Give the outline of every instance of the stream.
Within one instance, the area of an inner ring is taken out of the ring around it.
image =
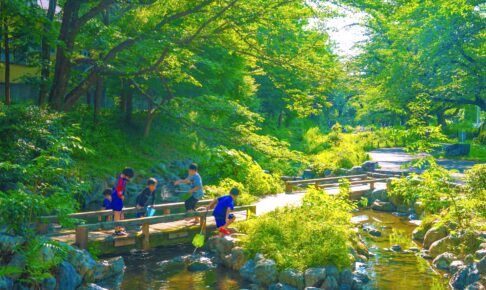
[[[367,210],[354,213],[353,222],[361,224],[365,227],[377,229],[382,233],[381,237],[374,237],[366,233],[362,233],[371,254],[369,260],[364,269],[368,274],[371,281],[367,284],[365,289],[382,289],[405,290],[447,289],[446,282],[439,273],[431,268],[429,262],[407,249],[420,250],[411,238],[413,230],[416,226],[408,221],[407,217],[398,217],[388,213]],[[210,267],[209,270],[192,272],[185,269],[166,268],[164,264],[169,260],[182,255],[190,255],[194,249],[190,246],[163,248],[154,249],[148,252],[134,251],[123,256],[126,264],[126,269],[123,281],[118,288],[122,289],[219,289],[226,290],[248,288],[249,284],[240,277],[238,273],[222,267]],[[393,244],[399,244],[403,251],[397,252],[389,250]]]

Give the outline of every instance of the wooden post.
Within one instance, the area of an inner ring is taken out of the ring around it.
[[[142,223],[142,232],[143,236],[142,245],[142,249],[145,250],[145,251],[150,249],[150,242],[149,238],[150,234],[149,229],[149,225],[148,223],[144,223],[143,225]]]
[[[320,184],[320,183],[321,182],[317,181],[315,183],[315,187],[318,191]]]
[[[387,190],[391,189],[392,178],[390,178],[386,180],[386,188]]]
[[[76,245],[81,249],[87,249],[88,243],[88,229],[87,227],[77,226],[76,228],[76,232],[75,241]]]
[[[248,206],[246,218],[248,219],[251,215],[255,216],[256,214],[256,205],[253,205],[249,207]]]
[[[164,216],[165,215],[167,215],[171,214],[171,210],[169,208],[165,208],[163,211]]]
[[[292,184],[291,184],[287,182],[285,184],[285,193],[292,193]]]
[[[375,184],[373,179],[370,183],[370,189],[371,191],[375,189]]]

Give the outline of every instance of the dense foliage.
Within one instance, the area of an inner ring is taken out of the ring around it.
[[[335,265],[341,268],[349,266],[351,261],[349,255],[350,241],[353,237],[350,210],[354,207],[343,199],[332,197],[322,191],[309,190],[304,197],[302,207],[289,206],[239,224],[238,227],[247,234],[242,241],[245,248],[251,256],[257,253],[262,253],[267,257],[275,260],[279,268],[292,268],[303,270],[313,266]]]

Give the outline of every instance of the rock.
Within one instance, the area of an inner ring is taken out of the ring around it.
[[[338,282],[337,281],[335,277],[336,276],[327,276],[324,282],[322,283],[321,288],[328,290],[338,290],[339,288]]]
[[[340,284],[338,289],[341,290],[351,290],[352,288],[352,286],[348,284]]]
[[[75,289],[80,285],[82,281],[82,277],[78,273],[75,268],[71,263],[64,261],[59,265],[58,284],[59,289],[68,290]]]
[[[298,290],[298,288],[295,288],[289,285],[287,285],[283,283],[276,283],[278,284],[273,284],[268,287],[268,290]]]
[[[199,261],[193,261],[188,265],[187,270],[190,272],[197,272],[206,271],[210,269],[212,267],[206,263]]]
[[[390,202],[386,202],[378,200],[375,200],[371,206],[372,209],[378,211],[388,212],[392,212],[396,210],[396,207]]]
[[[348,285],[351,289],[351,285],[353,284],[353,274],[350,269],[345,268],[340,274],[339,281],[340,286],[341,285]]]
[[[469,254],[464,258],[464,261],[467,266],[468,265],[472,264],[474,263],[474,259],[473,255]]]
[[[4,276],[0,276],[0,289],[12,289],[13,287],[13,283],[12,279],[8,278]]]
[[[336,278],[336,282],[338,280],[339,276],[339,271],[337,267],[333,265],[332,265],[324,267],[326,268],[326,277],[332,276]]]
[[[393,245],[391,248],[392,251],[396,252],[400,252],[402,250],[401,246],[396,244],[397,245]]]
[[[433,243],[447,236],[447,229],[444,227],[433,227],[427,231],[424,238],[424,247],[425,249],[429,249],[432,244]]]
[[[425,208],[424,204],[420,201],[416,201],[413,205],[413,208],[417,216],[421,217],[423,213],[425,209]]]
[[[481,243],[479,247],[479,249],[486,249],[486,243]]]
[[[423,242],[426,232],[427,231],[423,228],[415,228],[412,234],[412,239],[415,240]]]
[[[382,234],[381,231],[380,231],[376,229],[371,229],[367,232],[372,236],[379,237],[381,237]]]
[[[454,260],[456,261],[452,261],[449,265],[449,271],[451,274],[455,274],[458,270],[464,267],[465,267],[465,263],[459,260]]]
[[[304,288],[304,290],[319,290],[322,288],[312,287],[308,287]]]
[[[54,290],[56,289],[56,285],[57,283],[56,278],[52,277],[49,278],[45,279],[44,279],[42,283],[42,289],[45,290]]]
[[[438,268],[444,270],[449,271],[450,269],[450,265],[456,258],[453,254],[449,252],[445,252],[445,253],[438,255],[433,261],[433,265]]]
[[[270,259],[259,259],[255,264],[255,272],[256,278],[258,282],[263,285],[268,285],[266,286],[273,284],[277,282],[277,270],[275,261],[274,261]]]
[[[160,271],[164,273],[164,275],[170,275],[178,273],[184,270],[189,262],[189,258],[186,256],[179,256],[172,259],[163,261],[157,264],[160,266]]]
[[[279,275],[279,282],[286,284],[299,289],[303,289],[305,286],[304,278],[304,274],[301,272],[294,269],[284,269]]]
[[[218,254],[223,255],[229,254],[231,251],[235,246],[235,239],[229,236],[225,236],[221,238],[217,237],[217,241],[218,241],[215,246],[215,249]]]
[[[82,277],[84,281],[89,282],[93,281],[94,270],[97,264],[86,250],[73,249],[68,256],[68,261],[76,270]]]
[[[378,162],[374,161],[365,161],[361,166],[361,168],[365,171],[373,171],[377,169],[378,167]]]
[[[419,248],[415,247],[411,247],[407,250],[414,253],[416,253],[420,251]]]
[[[21,245],[25,242],[25,238],[23,238],[19,236],[12,236],[5,234],[0,234],[0,251],[5,252],[12,252]]]
[[[252,282],[256,282],[255,265],[255,264],[254,260],[249,259],[240,269],[239,272],[242,277],[247,280]]]
[[[317,287],[321,285],[324,281],[326,277],[326,268],[310,268],[305,271],[304,275],[305,279],[305,286],[308,287]]]
[[[360,284],[365,284],[371,280],[366,272],[367,271],[360,270],[358,270],[353,272],[353,279],[356,283],[357,280]]]
[[[359,255],[363,255],[367,257],[369,256],[369,250],[365,243],[358,241],[356,246],[356,250]]]
[[[449,285],[454,289],[465,289],[467,285],[473,284],[479,281],[480,277],[478,270],[475,266],[476,265],[469,265],[460,269],[454,274],[449,282]]]
[[[486,273],[486,257],[483,257],[477,264],[477,268],[479,272],[481,275],[485,275]]]
[[[11,267],[15,267],[20,269],[21,271],[24,270],[24,269],[26,265],[26,258],[24,254],[20,253],[17,253],[13,255],[11,260],[10,261],[7,266]],[[21,274],[22,273],[14,273],[7,275],[11,278],[15,280],[19,278]]]
[[[465,156],[469,155],[470,151],[470,144],[448,144],[450,145],[445,145],[443,149],[444,149],[445,155],[446,157],[450,157]]]
[[[76,290],[109,290],[106,288],[104,288],[98,285],[93,283],[90,283],[88,284],[80,287]]]
[[[430,246],[429,251],[429,255],[433,257],[436,257],[442,253],[449,251],[452,251],[453,249],[454,244],[451,238],[451,237],[448,236],[436,241]]]
[[[116,257],[111,259],[102,261],[96,264],[95,268],[94,269],[93,277],[94,281],[101,281],[124,273],[125,265],[123,258],[120,256],[121,257]]]
[[[481,250],[477,250],[475,253],[476,258],[480,260],[481,259],[486,256],[486,249],[479,249]]]
[[[467,290],[484,290],[485,288],[480,282],[476,282],[474,283],[469,285],[464,289]]]
[[[389,200],[388,194],[386,190],[386,189],[374,189],[371,193],[372,202],[373,201],[378,200],[386,202],[390,201]]]
[[[232,269],[236,271],[239,271],[241,267],[245,264],[246,260],[246,257],[244,251],[241,247],[236,247],[231,250],[231,257],[229,261],[230,267]]]

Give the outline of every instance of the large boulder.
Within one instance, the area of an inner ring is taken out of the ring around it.
[[[363,196],[367,198],[370,204],[374,202],[375,200],[386,201],[384,202],[389,201],[388,193],[387,193],[386,189],[378,188],[371,191],[366,192]]]
[[[476,282],[472,284],[471,284],[467,286],[466,286],[465,290],[485,290],[485,288],[480,282]]]
[[[486,249],[480,249],[476,251],[475,254],[475,255],[477,259],[481,259],[486,256]]]
[[[480,274],[482,275],[486,275],[486,257],[483,257],[477,264],[477,268]]]
[[[82,282],[83,281],[82,277],[78,273],[73,265],[68,262],[64,261],[59,265],[58,270],[58,283],[59,289],[68,290],[73,290],[77,288]]]
[[[324,282],[322,283],[321,288],[328,290],[337,290],[339,289],[339,285],[337,279],[334,277],[336,276],[327,276]]]
[[[432,257],[436,257],[441,254],[450,251],[452,251],[454,247],[454,243],[451,237],[449,236],[446,237],[436,241],[430,246],[429,251],[429,255]]]
[[[176,274],[185,270],[187,265],[189,264],[190,260],[188,256],[178,256],[172,259],[163,261],[159,263],[158,264],[160,268],[160,271],[164,273],[166,275],[171,275]]]
[[[298,289],[303,289],[305,286],[304,278],[304,274],[301,272],[297,270],[293,269],[284,269],[279,275],[279,282],[289,285]]]
[[[257,281],[261,284],[267,286],[273,284],[277,282],[277,269],[275,261],[274,261],[270,259],[259,259],[255,264],[255,273]]]
[[[246,261],[246,257],[244,251],[241,247],[234,247],[231,251],[231,256],[229,260],[229,264],[230,268],[236,271],[239,271]]]
[[[416,227],[418,228],[415,228],[412,234],[412,239],[415,240],[422,242],[423,242],[424,238],[426,234],[427,230],[421,227]]]
[[[423,244],[425,249],[429,249],[432,244],[433,243],[447,236],[448,235],[447,230],[445,227],[431,227],[426,233],[424,237],[424,242]]]
[[[215,236],[217,237],[213,237],[209,238],[208,243],[208,247],[210,251],[218,255],[219,256],[223,256],[229,254],[230,254],[231,250],[235,247],[236,240],[233,238],[229,236],[219,237]]]
[[[247,280],[251,282],[256,282],[255,264],[254,260],[250,259],[240,268],[239,272],[242,277]]]
[[[76,270],[82,277],[84,281],[89,282],[93,281],[94,277],[94,271],[97,264],[91,256],[86,250],[81,250],[73,248],[71,252],[68,256],[68,261]]]
[[[458,270],[464,267],[465,267],[465,265],[463,261],[459,260],[454,260],[456,261],[452,261],[449,266],[449,271],[451,274],[455,274]]]
[[[450,269],[450,265],[456,258],[452,253],[448,252],[447,252],[437,256],[433,261],[433,265],[438,268],[444,270],[449,271]]]
[[[324,281],[326,277],[326,268],[310,268],[305,271],[304,275],[305,279],[305,286],[308,287],[319,287]]]
[[[479,281],[480,279],[480,275],[478,271],[478,270],[474,264],[473,264],[462,268],[457,271],[452,277],[449,282],[449,285],[454,289],[464,289],[469,285],[473,284]]]
[[[25,238],[18,236],[12,236],[5,234],[1,233],[3,234],[0,234],[0,251],[5,252],[12,252],[25,242]]]
[[[374,161],[365,161],[361,166],[361,168],[365,171],[373,171],[377,169],[378,167],[378,162]]]
[[[388,212],[392,212],[396,210],[396,206],[391,203],[392,202],[388,202],[377,200],[375,200],[371,206],[372,209],[378,211]]]
[[[345,268],[340,274],[339,281],[340,286],[341,285],[348,285],[351,287],[353,284],[353,274],[350,269]]]
[[[17,253],[13,255],[10,261],[7,266],[17,268],[23,271],[26,265],[26,257],[24,254],[20,253]],[[19,278],[21,273],[13,273],[9,275],[9,277],[15,280]]]
[[[94,281],[101,281],[124,273],[125,265],[124,261],[122,257],[115,257],[115,258],[104,260],[96,264],[95,269],[93,275]]]
[[[9,278],[5,276],[0,276],[0,289],[12,289],[14,284],[13,283],[12,279]]]

